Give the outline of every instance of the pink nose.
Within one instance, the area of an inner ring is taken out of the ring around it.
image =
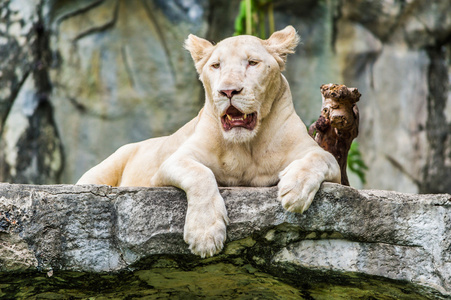
[[[243,90],[241,89],[237,90],[233,89],[229,90],[222,90],[218,91],[221,92],[219,93],[225,96],[230,99],[235,95],[240,93]]]

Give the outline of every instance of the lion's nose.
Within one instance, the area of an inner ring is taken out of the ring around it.
[[[232,99],[233,96],[240,93],[242,91],[242,87],[241,89],[234,89],[222,90],[218,91],[221,92],[219,93],[225,96],[230,99]]]

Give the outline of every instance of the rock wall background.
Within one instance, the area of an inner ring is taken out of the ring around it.
[[[123,144],[171,133],[197,114],[203,103],[203,93],[189,55],[181,46],[189,32],[216,41],[231,35],[239,1],[187,0],[77,0],[2,0],[0,6],[0,180],[18,183],[73,183],[89,168],[102,160]],[[336,0],[310,1],[275,0],[274,5],[277,30],[291,24],[299,31],[303,42],[291,57],[285,74],[290,83],[297,111],[307,124],[317,119],[321,105],[320,84],[332,82],[357,87],[363,95],[359,104],[361,115],[360,147],[365,161],[369,168],[366,187],[412,192],[451,192],[451,3],[446,0],[435,1],[417,0],[404,1]]]

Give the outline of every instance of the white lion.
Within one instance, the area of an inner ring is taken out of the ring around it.
[[[184,238],[192,252],[202,257],[211,256],[221,251],[225,242],[228,219],[224,201],[219,192],[218,186],[247,186],[260,187],[278,185],[278,197],[285,210],[302,213],[308,208],[323,181],[340,182],[340,169],[334,157],[320,147],[309,135],[305,126],[295,111],[288,83],[281,73],[285,65],[287,54],[293,53],[299,39],[293,26],[276,32],[266,41],[253,36],[239,36],[228,38],[215,45],[206,40],[190,34],[184,45],[190,52],[205,90],[205,104],[199,115],[172,135],[123,146],[105,160],[83,175],[77,184],[103,184],[115,186],[174,186],[182,189],[187,193],[188,205],[184,233]]]

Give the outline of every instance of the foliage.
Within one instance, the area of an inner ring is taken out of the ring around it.
[[[274,32],[274,26],[273,5],[272,0],[241,0],[240,5],[239,13],[235,20],[235,31],[234,35],[243,35],[241,34],[254,35],[263,39],[267,38],[267,26],[269,29],[269,35]]]
[[[359,149],[359,145],[357,141],[354,140],[351,145],[350,149],[348,153],[347,164],[347,166],[349,170],[357,175],[363,184],[367,183],[366,182],[366,178],[365,173],[368,168],[364,161],[363,160],[362,155]]]

